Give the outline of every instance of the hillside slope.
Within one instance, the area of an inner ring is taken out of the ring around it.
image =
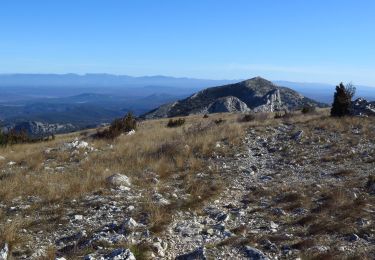
[[[40,143],[0,147],[0,255],[13,259],[149,259],[372,259],[375,254],[375,171],[375,117],[358,117],[330,118],[327,110],[318,109],[318,113],[307,115],[297,112],[284,119],[263,116],[246,123],[240,123],[238,114],[227,113],[211,115],[207,118],[200,116],[188,116],[183,127],[167,128],[167,119],[143,121],[131,135],[123,135],[113,141],[92,139],[90,132],[56,136],[56,140]]]
[[[143,115],[144,118],[156,118],[182,116],[197,114],[224,112],[245,112],[251,110],[257,112],[271,112],[284,109],[289,109],[293,110],[301,107],[305,104],[309,104],[317,106],[325,106],[320,103],[305,97],[293,90],[288,88],[275,85],[272,82],[260,77],[257,77],[237,83],[204,89],[189,97],[179,101],[164,105]],[[212,109],[213,103],[222,102],[220,99],[228,99],[223,103],[227,103],[227,107],[238,108],[234,109],[222,110],[223,106],[218,110]],[[231,102],[240,103],[245,103],[241,105],[230,105]]]

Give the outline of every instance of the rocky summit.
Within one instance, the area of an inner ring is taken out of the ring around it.
[[[217,113],[224,112],[247,112],[251,111],[258,112],[271,112],[288,109],[293,110],[301,107],[305,105],[312,105],[321,107],[325,105],[305,97],[292,89],[275,85],[272,82],[260,77],[257,77],[237,83],[204,89],[185,99],[179,101],[164,105],[142,116],[147,119],[154,118],[160,118],[180,116],[185,116],[195,114]]]

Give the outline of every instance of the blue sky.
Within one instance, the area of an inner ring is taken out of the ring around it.
[[[375,0],[192,0],[10,0],[0,0],[0,73],[107,73],[135,75],[161,75],[219,79],[239,79],[248,78],[258,75],[274,80],[335,83],[352,81],[356,84],[375,85]]]

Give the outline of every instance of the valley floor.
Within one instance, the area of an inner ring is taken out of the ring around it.
[[[329,118],[323,110],[320,114],[306,115],[297,114],[288,118],[275,119],[260,115],[250,122],[238,122],[239,114],[213,115],[208,118],[188,117],[185,125],[177,128],[165,128],[166,120],[143,121],[134,134],[121,136],[113,142],[93,140],[88,133],[65,135],[52,142],[1,148],[0,173],[0,251],[9,253],[9,259],[52,259],[56,257],[69,259],[182,259],[372,259],[375,255],[375,118]]]

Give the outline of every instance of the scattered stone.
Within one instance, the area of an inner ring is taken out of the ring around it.
[[[156,202],[161,205],[169,205],[170,203],[170,201],[169,200],[164,198],[162,194],[155,192],[152,197],[152,199]]]
[[[224,213],[220,213],[217,217],[217,219],[216,217],[217,221],[222,222],[226,222],[228,221],[230,217],[229,214]]]
[[[207,259],[205,250],[206,251],[205,247],[201,247],[189,253],[184,254],[176,257],[176,260],[205,260]]]
[[[303,137],[304,133],[303,130],[300,130],[298,131],[294,134],[293,134],[291,138],[296,141],[300,141]]]
[[[263,244],[264,248],[268,250],[273,252],[277,252],[278,251],[278,247],[273,243],[269,240],[264,240],[262,244]]]
[[[278,216],[285,216],[286,214],[286,213],[283,209],[279,208],[272,208],[271,210],[273,214],[277,215]]]
[[[308,249],[307,251],[315,253],[323,253],[328,252],[330,248],[326,246],[325,246],[317,245],[319,246],[314,246]]]
[[[260,180],[265,181],[270,181],[274,179],[270,176],[262,176],[261,175]]]
[[[6,260],[8,259],[9,249],[8,245],[6,242],[5,244],[1,250],[0,253],[0,260]]]
[[[126,186],[130,186],[131,185],[130,180],[127,176],[122,174],[117,173],[115,174],[110,176],[106,179],[108,184],[114,187]]]
[[[253,260],[269,260],[269,259],[264,253],[257,249],[249,246],[245,246],[244,250],[245,254],[246,255],[248,259]]]
[[[355,242],[361,239],[360,238],[357,234],[351,234],[348,238],[349,241],[351,242]]]
[[[3,161],[7,159],[3,156],[0,156],[0,161]]]
[[[76,220],[83,220],[83,216],[81,215],[75,215],[74,218]]]
[[[136,133],[134,129],[130,131],[125,135],[131,136],[129,135],[132,135]]]
[[[125,228],[134,228],[140,225],[134,220],[134,219],[130,217],[131,218],[128,218],[124,221],[123,226]]]
[[[132,252],[128,249],[121,248],[113,251],[109,254],[101,258],[101,259],[108,260],[136,260],[136,259]]]
[[[270,223],[270,228],[272,229],[276,229],[280,226],[272,221]]]
[[[65,143],[64,146],[64,147],[68,149],[72,149],[76,148],[79,149],[88,147],[88,143],[84,141],[80,141],[77,139],[75,139],[75,140],[69,143]]]
[[[254,165],[253,165],[249,167],[253,170],[251,171],[257,172],[258,171],[258,167]]]
[[[158,256],[163,257],[165,256],[165,252],[167,249],[167,243],[163,243],[163,241],[159,238],[155,238],[153,243],[152,246],[153,250]]]
[[[9,164],[7,165],[12,166],[16,164],[16,162],[12,161],[11,161],[7,163]]]

